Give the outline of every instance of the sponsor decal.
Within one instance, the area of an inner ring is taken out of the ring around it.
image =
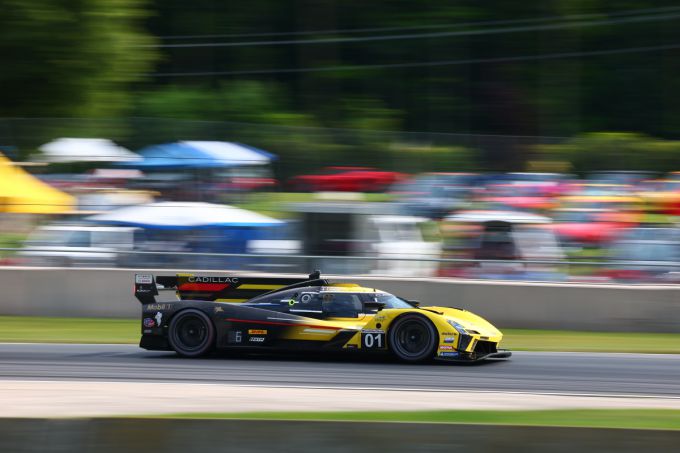
[[[145,334],[150,334],[152,333],[152,329],[144,329],[143,332]]]
[[[162,321],[163,315],[161,312],[157,312],[155,316],[156,324],[157,326],[161,327],[162,325]]]
[[[383,334],[385,333],[384,330],[376,329],[362,329],[361,333],[378,333]]]
[[[138,284],[152,284],[153,282],[153,278],[151,274],[136,274],[135,277],[135,283]]]
[[[386,316],[375,316],[374,319],[374,321],[378,322],[382,322],[386,320]]]
[[[156,325],[154,319],[150,318],[145,318],[144,317],[143,322],[144,327],[151,328],[155,327]]]
[[[267,330],[255,329],[249,329],[248,332],[249,335],[267,335]]]
[[[191,276],[186,280],[190,283],[238,283],[239,278],[233,277],[197,277]]]
[[[215,307],[214,308],[214,314],[219,313],[224,311],[222,307],[218,306],[217,306]]]
[[[456,334],[452,332],[443,332],[439,335],[444,336],[455,336]]]
[[[358,349],[358,345],[354,344],[347,344],[346,347],[348,349]]]
[[[440,352],[439,355],[441,357],[451,357],[451,358],[460,356],[458,352]]]
[[[163,310],[167,310],[171,308],[173,304],[169,304],[166,303],[162,304],[150,304],[145,306],[145,309],[151,311]]]
[[[250,337],[249,340],[251,342],[260,342],[260,343],[265,341],[265,338],[263,337]]]
[[[440,345],[439,348],[441,350],[452,350],[453,348],[452,346],[448,345]]]
[[[303,294],[301,297],[300,301],[303,303],[308,303],[312,298],[312,294]]]
[[[444,343],[454,343],[455,341],[455,337],[448,337],[444,338]]]

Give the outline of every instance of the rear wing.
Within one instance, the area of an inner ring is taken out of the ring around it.
[[[143,304],[155,303],[160,291],[175,291],[178,300],[196,300],[220,302],[244,302],[258,296],[297,287],[306,286],[327,285],[327,281],[320,278],[320,272],[316,271],[305,278],[268,277],[212,276],[201,276],[190,274],[179,274],[172,276],[155,276],[151,274],[135,274],[134,296]]]

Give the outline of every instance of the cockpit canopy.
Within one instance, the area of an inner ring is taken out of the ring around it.
[[[264,295],[248,301],[245,305],[317,318],[356,318],[368,314],[373,314],[383,308],[413,308],[413,305],[398,297],[382,291],[351,284],[337,284],[339,285],[300,287]]]

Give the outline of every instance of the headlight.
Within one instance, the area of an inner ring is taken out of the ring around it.
[[[467,333],[464,327],[458,323],[452,320],[448,319],[447,322],[459,333],[463,335],[466,335]]]

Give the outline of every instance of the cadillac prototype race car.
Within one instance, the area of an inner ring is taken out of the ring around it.
[[[434,306],[421,308],[418,302],[406,300],[374,288],[367,288],[351,283],[335,283],[321,278],[317,270],[306,279],[223,276],[196,276],[188,274],[155,277],[149,274],[135,274],[135,296],[143,304],[141,347],[148,350],[173,350],[183,357],[198,357],[217,349],[252,351],[339,351],[392,354],[404,362],[424,362],[432,359],[469,362],[489,358],[508,358],[511,352],[497,349],[503,334],[484,319],[464,309]],[[155,301],[160,289],[175,291],[177,297],[171,301]]]

